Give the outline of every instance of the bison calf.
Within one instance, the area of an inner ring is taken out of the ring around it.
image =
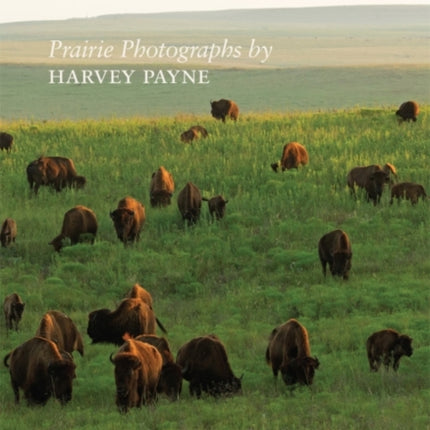
[[[270,164],[272,168],[276,173],[278,171],[278,167],[281,166],[282,170],[283,171],[294,168],[298,169],[299,165],[306,165],[309,161],[309,157],[306,148],[302,145],[296,142],[290,142],[284,146],[280,162]]]
[[[318,244],[318,252],[323,271],[324,276],[326,276],[326,266],[328,262],[330,271],[333,276],[341,276],[345,279],[348,279],[351,266],[352,253],[350,241],[348,235],[341,230],[334,230],[321,237]]]
[[[209,212],[212,218],[215,216],[216,219],[219,220],[223,218],[225,214],[226,205],[228,202],[228,200],[225,200],[220,194],[216,196],[209,199],[205,198],[202,198],[203,201],[207,201],[208,202]]]
[[[417,102],[413,101],[408,101],[403,103],[402,103],[399,108],[396,112],[397,120],[398,118],[398,123],[400,124],[405,121],[407,122],[411,121],[416,122],[418,114],[419,114],[419,107]]]
[[[14,139],[13,136],[6,132],[0,132],[0,149],[9,152],[11,151]]]
[[[16,332],[18,329],[18,324],[21,320],[25,305],[22,300],[18,293],[13,293],[9,295],[4,299],[3,306],[6,326],[6,330],[14,328]]]
[[[6,218],[3,223],[1,228],[0,235],[0,240],[2,247],[6,247],[8,246],[13,242],[15,242],[17,233],[17,226],[15,220],[11,218]]]
[[[413,352],[412,345],[411,347],[412,340],[409,336],[399,333],[392,329],[386,329],[373,333],[367,340],[366,347],[370,370],[377,372],[382,362],[387,370],[388,370],[391,364],[395,372],[398,370],[400,358],[404,355],[411,356]]]
[[[166,170],[163,166],[160,166],[158,170],[152,174],[150,185],[150,203],[152,207],[163,207],[167,206],[171,204],[171,198],[173,194],[175,187],[174,181],[171,173]]]
[[[207,130],[203,127],[199,125],[195,125],[197,126],[193,126],[189,129],[183,132],[180,137],[181,141],[185,143],[189,143],[201,137],[205,138],[209,135],[208,134]]]
[[[225,347],[217,336],[213,335],[208,335],[195,338],[183,345],[179,350],[177,354],[176,362],[182,369],[183,378],[189,381],[189,390],[191,395],[196,395],[199,399],[203,391],[215,397],[226,395],[230,395],[241,392],[241,378],[237,378],[234,374],[229,363]]]
[[[61,233],[52,240],[49,244],[54,247],[55,251],[59,252],[63,246],[63,242],[66,238],[70,239],[72,245],[76,244],[83,238],[80,236],[87,234],[91,237],[90,242],[93,243],[98,229],[98,225],[95,213],[90,209],[84,206],[79,205],[65,212]]]
[[[313,381],[315,371],[319,366],[319,360],[310,356],[310,347],[308,335],[306,328],[295,319],[291,319],[272,330],[269,339],[269,343],[266,352],[266,362],[271,365],[274,377],[277,378],[278,372],[281,371],[282,378],[286,385],[292,385],[296,384],[311,385]]]
[[[19,403],[20,398],[19,391],[20,387],[23,391],[29,405],[36,404],[44,405],[52,395],[63,404],[71,400],[72,396],[72,384],[75,377],[75,365],[72,360],[64,358],[56,344],[50,340],[40,337],[33,337],[16,348],[4,357],[4,365],[9,368],[11,383],[15,398],[15,403]]]
[[[393,202],[394,198],[397,198],[399,204],[401,198],[405,198],[406,200],[410,200],[412,205],[417,204],[420,197],[421,197],[423,201],[426,199],[427,195],[423,186],[424,185],[413,183],[407,182],[404,182],[393,185],[391,189],[391,195],[390,204],[394,203]]]
[[[145,222],[146,217],[145,213],[145,209],[142,203],[131,197],[125,197],[119,201],[117,209],[110,213],[110,216],[113,221],[117,236],[125,245],[130,241],[135,242],[139,240],[141,231]]]
[[[226,117],[230,117],[232,120],[237,121],[239,114],[239,109],[237,105],[234,101],[225,99],[221,99],[217,101],[210,101],[211,109],[211,115],[216,119],[220,119],[225,122]]]

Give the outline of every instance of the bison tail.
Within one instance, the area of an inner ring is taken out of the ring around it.
[[[3,362],[5,367],[9,368],[8,360],[11,354],[10,352],[9,354],[7,354],[4,358]]]
[[[165,329],[163,325],[157,317],[156,320],[157,324],[162,331],[163,333],[167,334],[167,330]]]

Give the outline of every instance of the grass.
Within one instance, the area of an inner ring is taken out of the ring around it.
[[[152,119],[139,118],[71,121],[1,121],[1,128],[16,136],[13,153],[0,153],[1,220],[11,215],[19,225],[16,245],[0,250],[0,296],[17,291],[27,304],[19,333],[6,333],[3,323],[0,327],[0,357],[35,334],[40,317],[49,309],[63,310],[74,320],[85,337],[85,357],[75,356],[77,373],[72,402],[63,409],[52,400],[43,408],[28,408],[24,403],[15,407],[7,369],[0,370],[0,401],[2,428],[25,428],[37,421],[40,428],[117,428],[121,425],[150,429],[297,428],[346,429],[390,428],[414,429],[428,427],[429,359],[429,288],[430,284],[428,200],[413,206],[407,201],[389,206],[389,191],[384,192],[381,205],[374,207],[359,193],[358,201],[351,198],[346,185],[346,174],[352,166],[390,162],[396,166],[400,181],[420,182],[429,191],[429,107],[423,106],[417,123],[397,125],[392,109],[361,108],[322,112],[244,114],[237,123],[222,124],[205,116],[185,115]],[[225,344],[235,375],[243,375],[243,396],[227,399],[191,399],[186,381],[180,401],[174,404],[162,397],[155,408],[133,410],[125,417],[116,412],[113,370],[108,356],[116,348],[111,345],[91,345],[86,332],[88,312],[101,307],[114,308],[134,282],[139,282],[153,294],[155,311],[167,329],[173,353],[190,338],[214,331]],[[309,330],[312,353],[322,362],[311,389],[298,387],[293,396],[279,379],[277,386],[263,356],[271,328],[294,316]],[[25,166],[41,154],[72,157],[79,173],[87,177],[87,188],[57,193],[42,187],[37,197],[30,195],[25,175]],[[370,333],[389,326],[413,337],[414,355],[401,359],[399,373],[369,373],[364,344]],[[85,204],[96,212],[100,229],[94,245],[80,244],[55,253],[47,243],[60,231],[63,214],[75,204]],[[351,277],[347,282],[322,275],[316,246],[321,235],[335,228],[343,228],[351,238],[353,254]],[[229,199],[225,220],[212,224],[205,204],[200,222],[192,229],[184,225],[176,205],[176,195],[189,179],[208,197],[220,193]],[[140,242],[125,249],[116,237],[108,212],[128,193],[146,205],[147,219]],[[150,174],[162,164],[172,173],[176,184],[172,205],[162,210],[149,207]],[[296,171],[274,174],[269,164],[279,159],[284,143],[294,139],[307,146],[310,164]],[[187,145],[180,142],[179,134],[196,122],[208,128],[209,138]]]

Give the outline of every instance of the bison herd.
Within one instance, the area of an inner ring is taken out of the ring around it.
[[[104,308],[91,311],[88,316],[87,334],[93,343],[111,343],[119,348],[107,358],[113,364],[116,389],[116,404],[120,412],[127,412],[130,408],[154,403],[160,393],[172,400],[178,400],[182,389],[182,379],[188,380],[190,394],[200,398],[203,393],[216,397],[242,393],[242,378],[233,373],[224,343],[213,333],[191,339],[179,348],[175,360],[166,337],[156,336],[156,326],[166,335],[166,330],[155,314],[151,294],[136,283],[114,310]],[[73,321],[62,312],[51,310],[43,315],[34,336],[4,356],[4,365],[9,368],[12,388],[16,404],[20,399],[20,389],[29,404],[45,404],[51,396],[64,404],[71,400],[76,367],[72,354],[75,350],[84,355],[83,338]],[[320,365],[319,360],[311,355],[308,331],[297,320],[291,319],[271,330],[264,358],[277,379],[279,371],[286,386],[311,385],[316,371]],[[367,199],[377,206],[386,183],[391,187],[391,200],[407,199],[413,204],[427,197],[423,185],[410,182],[394,183],[397,173],[393,164],[387,163],[383,166],[376,165],[353,167],[347,175],[346,182],[355,198],[357,187],[365,190]],[[26,171],[29,187],[36,195],[41,186],[50,186],[58,192],[67,187],[83,188],[86,183],[85,177],[78,175],[73,161],[69,158],[42,156],[28,164]],[[412,356],[411,338],[392,329],[374,332],[367,340],[366,347],[370,371],[377,371],[382,362],[387,370],[390,366],[397,372],[401,356]],[[324,276],[328,264],[331,275],[348,279],[352,257],[351,243],[347,233],[341,230],[334,230],[323,235],[318,242],[318,253]],[[67,240],[73,245],[85,239],[93,243],[98,229],[97,217],[90,208],[79,205],[65,212],[61,232],[49,243],[59,252]],[[127,195],[119,201],[117,207],[109,213],[118,239],[126,245],[139,239],[146,217],[144,204]],[[210,217],[220,220],[224,217],[227,202],[221,194],[207,199],[195,184],[189,182],[178,192],[177,205],[183,220],[192,225],[199,221],[202,201],[207,201]],[[170,205],[175,188],[173,176],[161,165],[151,176],[149,192],[151,207],[164,207]],[[270,164],[274,171],[296,169],[309,163],[309,156],[305,147],[296,141],[284,145],[280,161]],[[18,329],[25,305],[17,292],[4,298],[4,310],[6,330]],[[239,110],[237,104],[230,100],[210,101],[212,116],[225,122],[226,118],[238,120]],[[15,241],[17,230],[16,222],[11,218],[5,218],[1,228],[0,237],[2,246],[6,247]],[[402,104],[396,112],[399,121],[416,121],[419,110],[417,102],[409,101]],[[197,125],[182,133],[179,138],[186,143],[209,136],[207,130]],[[0,149],[11,152],[13,137],[3,131],[0,135]]]

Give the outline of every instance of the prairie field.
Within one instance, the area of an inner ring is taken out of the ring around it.
[[[18,228],[16,243],[0,250],[0,297],[18,291],[26,305],[19,332],[6,332],[3,322],[0,326],[0,358],[35,334],[41,315],[53,308],[64,312],[74,320],[84,337],[85,356],[73,355],[77,366],[72,402],[63,407],[51,399],[45,407],[29,408],[24,401],[15,406],[7,368],[0,369],[0,395],[1,425],[3,429],[37,428],[114,429],[124,425],[144,429],[312,429],[424,429],[429,427],[430,359],[429,313],[430,269],[429,199],[412,206],[407,200],[389,205],[390,191],[385,188],[380,205],[367,203],[363,192],[353,199],[346,184],[346,174],[353,166],[392,163],[398,171],[397,181],[419,182],[429,191],[430,108],[423,104],[417,123],[396,124],[395,104],[384,107],[361,107],[323,111],[244,113],[237,122],[220,123],[206,115],[185,114],[151,119],[140,117],[74,120],[1,120],[0,127],[15,136],[12,153],[0,152],[1,220],[9,216],[16,220]],[[185,380],[179,401],[172,403],[161,395],[156,406],[134,409],[124,416],[116,410],[113,368],[108,356],[118,348],[111,344],[92,344],[86,332],[89,311],[102,308],[113,309],[136,281],[152,293],[156,314],[168,331],[167,337],[174,356],[181,345],[196,336],[215,332],[225,344],[234,373],[242,378],[243,395],[220,399],[191,397]],[[308,329],[312,352],[321,362],[311,387],[299,387],[291,393],[280,378],[276,385],[270,368],[265,362],[265,351],[271,329],[291,318],[296,318]],[[43,186],[36,197],[30,192],[25,173],[26,165],[41,154],[72,157],[79,174],[88,178],[85,189],[56,192]],[[365,350],[366,339],[372,332],[389,327],[413,337],[413,355],[401,359],[399,371],[370,373]],[[56,254],[48,243],[59,233],[64,213],[79,203],[94,209],[100,226],[95,243],[67,246]],[[323,276],[316,247],[320,237],[336,227],[348,232],[352,245],[352,268],[349,281]],[[203,202],[201,220],[191,228],[183,223],[177,205],[177,194],[189,180],[198,186],[206,198],[221,193],[228,201],[225,219],[213,223]],[[143,202],[147,218],[140,241],[126,247],[117,239],[109,213],[126,194]],[[176,186],[170,207],[153,209],[149,203],[150,175],[162,164],[172,173]],[[309,165],[276,174],[269,165],[279,160],[284,143],[296,140],[309,150]],[[207,128],[210,137],[187,144],[180,142],[179,134],[196,123]]]

